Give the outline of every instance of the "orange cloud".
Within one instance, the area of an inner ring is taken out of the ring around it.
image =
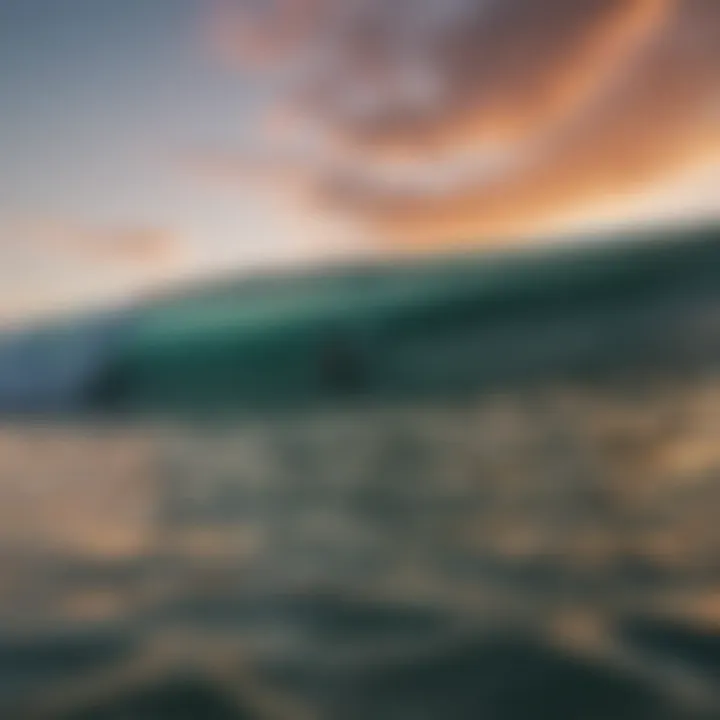
[[[651,192],[653,186],[688,167],[713,162],[720,166],[720,79],[716,73],[720,62],[720,7],[703,19],[715,21],[702,28],[702,16],[679,16],[672,32],[627,77],[624,85],[613,98],[562,136],[542,159],[506,179],[439,198],[425,196],[407,201],[367,194],[357,199],[358,207],[376,223],[408,238],[440,232],[451,235],[496,234],[531,231],[535,224],[552,225],[565,211],[614,197],[626,204],[628,196]]]
[[[163,266],[174,263],[182,253],[182,242],[176,235],[169,231],[158,228],[145,227],[131,228],[95,228],[69,223],[50,222],[43,225],[43,230],[37,234],[42,237],[48,249],[62,252],[86,262],[100,262],[104,264],[140,266]]]
[[[330,129],[353,144],[362,145],[364,153],[379,147],[385,153],[397,146],[413,153],[424,147],[464,146],[469,143],[495,142],[511,146],[542,137],[589,107],[615,81],[669,20],[675,0],[631,0],[524,3],[506,2],[494,18],[459,28],[439,44],[440,49],[424,68],[427,74],[435,73],[440,86],[435,102],[413,107],[389,98],[384,112],[334,117]],[[320,107],[310,105],[309,112],[332,113],[334,96],[342,96],[341,86],[352,88],[353,78],[338,72],[335,85],[328,88],[324,97],[310,94],[310,100],[321,101]],[[357,71],[361,74],[368,59],[359,59]],[[378,68],[378,75],[386,72],[387,68]]]
[[[646,197],[655,185],[696,164],[720,163],[720,4],[714,0],[448,0],[420,0],[392,3],[382,0],[279,0],[259,5],[248,0],[224,0],[225,41],[257,59],[280,74],[274,108],[294,108],[287,115],[300,120],[284,139],[289,142],[285,163],[277,157],[282,138],[266,138],[275,153],[270,164],[280,183],[297,182],[318,208],[340,208],[396,243],[442,242],[530,233],[562,226],[563,219],[586,208],[589,222],[598,203],[627,207],[633,196]]]

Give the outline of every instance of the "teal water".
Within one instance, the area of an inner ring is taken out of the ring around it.
[[[38,522],[46,533],[45,545],[11,531],[7,508],[18,507],[18,495],[3,468],[3,587],[0,597],[0,703],[1,717],[64,719],[210,718],[449,719],[692,719],[720,717],[720,572],[720,532],[715,518],[720,496],[720,381],[709,374],[681,380],[648,379],[643,387],[568,385],[475,397],[472,402],[345,410],[209,425],[67,428],[59,444],[48,427],[25,430],[24,486],[35,490],[21,529],[47,504]],[[145,455],[144,463],[113,466],[111,448],[130,432],[124,453]],[[33,479],[28,458],[44,451],[54,453],[50,472],[38,461]]]
[[[720,716],[720,259],[717,230],[705,230],[644,242],[492,258],[466,258],[238,283],[159,299],[117,318],[58,326],[8,339],[0,353],[0,410],[15,418],[0,430],[0,719],[166,720],[220,718],[354,720],[714,720]]]

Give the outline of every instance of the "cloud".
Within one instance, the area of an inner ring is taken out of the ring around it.
[[[250,167],[276,174],[278,183],[291,183],[320,207],[340,209],[390,238],[435,242],[549,230],[585,207],[591,223],[593,208],[614,198],[622,208],[691,166],[720,160],[720,4],[714,0],[368,0],[220,0],[212,17],[213,41],[239,67],[275,88],[268,111],[286,122],[260,128]],[[225,166],[225,177],[241,173],[242,157]]]
[[[0,291],[0,324],[64,312],[92,305],[112,305],[155,286],[183,275],[189,264],[184,239],[171,231],[153,227],[96,225],[64,219],[25,216],[0,224],[0,266],[3,270]]]
[[[177,263],[184,251],[182,240],[175,233],[161,228],[149,227],[119,227],[91,226],[80,223],[57,221],[34,221],[30,235],[35,238],[36,249],[41,252],[55,254],[59,253],[67,259],[74,259],[86,263],[132,268],[163,267]]]

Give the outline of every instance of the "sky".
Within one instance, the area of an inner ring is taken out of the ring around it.
[[[200,275],[251,271],[259,265],[325,261],[329,257],[506,244],[618,226],[720,219],[720,2],[713,0],[317,0],[0,0],[0,321],[94,306]]]
[[[268,194],[212,182],[194,169],[194,157],[212,149],[243,148],[263,87],[222,64],[215,56],[202,28],[207,7],[199,1],[169,0],[0,0],[0,318],[20,317],[122,296],[175,277],[307,254],[307,232],[290,231]]]

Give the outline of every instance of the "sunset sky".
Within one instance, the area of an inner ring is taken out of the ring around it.
[[[21,318],[66,307],[86,307],[189,276],[342,254],[502,243],[597,227],[720,218],[720,2],[714,0],[203,0],[0,0],[0,319]]]

